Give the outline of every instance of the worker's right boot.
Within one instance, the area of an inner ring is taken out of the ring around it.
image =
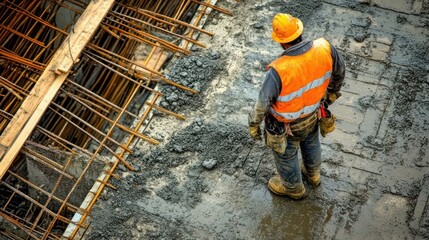
[[[302,162],[301,165],[301,170],[302,174],[310,184],[311,186],[315,188],[319,186],[321,181],[320,172],[320,167],[314,169],[306,168]]]
[[[301,183],[300,185],[292,187],[286,187],[286,185],[279,175],[276,175],[269,180],[268,185],[269,190],[278,195],[285,196],[287,196],[293,199],[297,200],[303,198],[305,191],[304,185]]]

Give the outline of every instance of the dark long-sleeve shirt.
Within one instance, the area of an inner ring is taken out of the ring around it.
[[[282,83],[279,75],[274,68],[270,68],[266,75],[254,107],[250,113],[248,118],[249,126],[258,126],[262,121],[271,104],[275,102],[281,91],[282,87]],[[333,66],[332,75],[327,89],[328,93],[332,93],[340,91],[345,75],[345,64],[343,59],[334,46],[330,45],[333,62]],[[313,41],[305,40],[289,48],[283,52],[282,56],[297,56],[306,53],[313,45]]]

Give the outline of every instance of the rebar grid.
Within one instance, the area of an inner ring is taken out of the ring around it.
[[[193,0],[155,1],[123,1],[117,0],[109,11],[91,40],[79,56],[69,56],[73,62],[73,68],[27,140],[20,150],[12,165],[8,168],[0,182],[0,216],[22,230],[20,237],[14,233],[4,233],[3,236],[27,239],[60,239],[67,225],[71,223],[76,226],[70,236],[72,240],[80,229],[86,229],[85,220],[105,186],[116,188],[107,182],[112,177],[119,178],[114,172],[118,165],[122,164],[130,170],[134,169],[125,159],[128,153],[132,153],[132,144],[136,138],[155,144],[160,142],[141,132],[151,111],[155,110],[185,120],[184,116],[165,109],[156,104],[158,98],[164,94],[154,89],[159,81],[193,93],[197,92],[165,78],[160,71],[166,60],[176,54],[189,54],[189,44],[206,47],[195,39],[194,32],[213,35],[197,26],[209,8],[228,14],[232,14],[207,2]],[[42,74],[49,62],[60,46],[65,44],[77,18],[82,15],[88,5],[86,1],[72,0],[58,1],[6,0],[0,3],[0,109],[0,134],[6,128]],[[77,191],[85,191],[95,195],[85,209],[79,208],[84,198]],[[57,15],[66,8],[70,16],[69,22],[60,24],[56,22]],[[94,192],[82,182],[84,178],[100,183],[100,187]],[[47,175],[50,180],[48,184],[38,177]],[[83,216],[76,222],[72,222],[72,218],[76,214]],[[96,178],[100,172],[104,172],[104,178]],[[80,168],[74,167],[77,162],[81,164]]]

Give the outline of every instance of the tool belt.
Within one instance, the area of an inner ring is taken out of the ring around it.
[[[293,135],[294,136],[298,136],[302,135],[302,133],[307,132],[308,132],[308,129],[313,129],[314,127],[317,123],[318,118],[317,113],[317,111],[314,111],[314,112],[303,118],[297,120],[291,123],[290,124],[290,128]]]
[[[266,115],[264,119],[265,123],[265,142],[268,147],[279,153],[283,154],[286,148],[288,135],[294,137],[294,136],[299,137],[305,133],[308,133],[308,129],[313,129],[317,123],[318,118],[317,115],[317,111],[314,112],[303,118],[298,119],[291,123],[286,123],[278,121],[275,117],[268,113]]]

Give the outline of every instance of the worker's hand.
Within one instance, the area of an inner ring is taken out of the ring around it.
[[[254,126],[256,127],[249,126],[249,130],[250,136],[254,139],[261,139],[261,130],[259,126]]]
[[[326,102],[330,105],[336,101],[342,94],[340,92],[336,92],[332,93],[326,92],[323,98]]]

